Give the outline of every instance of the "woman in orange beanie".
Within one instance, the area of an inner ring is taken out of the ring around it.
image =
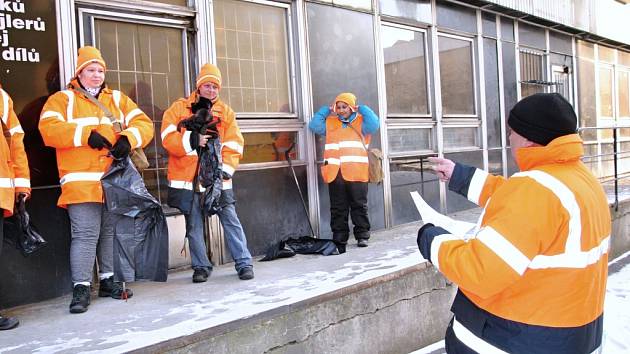
[[[344,253],[349,236],[348,213],[354,226],[353,233],[359,247],[366,247],[370,234],[370,225],[367,206],[368,182],[368,161],[366,145],[370,143],[371,135],[379,129],[379,119],[369,107],[364,105],[357,105],[355,95],[351,93],[341,93],[335,99],[332,107],[324,106],[317,110],[308,127],[316,134],[327,137],[324,152],[324,163],[321,169],[323,180],[329,184],[330,209],[331,215],[330,225],[333,233],[333,239],[336,243],[340,253]]]
[[[86,311],[90,302],[90,287],[94,262],[97,251],[100,279],[99,296],[120,299],[133,296],[130,290],[123,291],[121,285],[113,280],[113,241],[114,227],[109,220],[111,216],[103,206],[103,192],[100,179],[114,159],[127,158],[132,148],[146,146],[152,139],[154,131],[150,118],[138,108],[136,104],[122,92],[109,89],[105,83],[106,64],[97,48],[88,46],[79,48],[75,76],[63,91],[58,92],[49,97],[42,110],[39,126],[45,145],[55,148],[62,192],[57,205],[67,209],[70,219],[72,236],[70,252],[71,273],[74,286],[70,313],[81,313]],[[101,105],[113,114],[115,122],[108,118]]]

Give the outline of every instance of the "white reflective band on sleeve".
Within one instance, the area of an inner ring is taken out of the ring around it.
[[[68,101],[66,109],[66,121],[71,123],[74,119],[73,111],[74,107],[74,102],[75,96],[73,91],[69,90],[64,90],[60,92],[64,93],[68,98]]]
[[[185,131],[182,136],[182,144],[185,152],[188,154],[195,150],[191,147],[190,142],[190,137],[192,132],[190,131]]]
[[[339,144],[333,143],[329,144],[325,144],[325,150],[339,150]]]
[[[225,181],[223,181],[222,186],[222,188],[223,190],[232,189],[232,179]]]
[[[222,168],[224,172],[225,172],[231,176],[233,176],[235,171],[234,167],[231,166],[226,164],[223,164]]]
[[[54,111],[47,111],[42,114],[41,119],[42,120],[50,118],[56,118],[61,121],[65,121],[64,120],[63,116],[59,113]]]
[[[31,186],[30,180],[25,178],[15,178],[14,181],[14,186],[17,187],[30,188]]]
[[[227,147],[241,154],[243,153],[243,146],[238,143],[239,142],[232,141],[228,141],[223,143],[222,144],[222,148],[225,147]]]
[[[142,137],[138,128],[134,127],[130,127],[125,130],[132,132],[132,133],[137,141],[137,145],[131,148],[137,148],[142,146]]]
[[[9,178],[0,178],[0,188],[12,188],[14,187],[14,183],[13,179]]]
[[[478,337],[460,323],[459,323],[455,317],[453,320],[453,330],[455,335],[460,341],[471,349],[478,353],[487,354],[508,354],[508,353],[497,348],[491,344]]]
[[[569,228],[567,241],[565,247],[565,253],[577,253],[581,252],[581,214],[579,206],[572,191],[566,185],[556,178],[549,174],[538,170],[531,170],[529,171],[516,173],[512,177],[530,177],[551,191],[560,201],[562,205],[569,214]]]
[[[130,121],[137,116],[142,115],[143,113],[143,111],[138,108],[133,109],[130,113],[128,113],[124,119],[125,120],[125,124],[128,128]]]
[[[73,120],[73,121],[77,126],[75,130],[74,139],[73,141],[75,146],[81,146],[81,144],[83,129],[86,126],[93,125],[97,126],[99,123],[99,118],[95,117],[86,117],[82,118],[78,118]]]
[[[24,134],[24,132],[21,126],[19,125],[16,126],[9,130],[11,136],[17,133],[21,133]]]
[[[472,202],[479,205],[480,194],[483,189],[486,180],[489,174],[485,171],[480,169],[476,169],[468,188],[468,193],[467,198]]]
[[[69,173],[63,176],[60,180],[60,184],[62,185],[66,183],[74,182],[93,181],[99,181],[104,173],[100,172],[72,172],[74,173]]]
[[[339,148],[359,148],[364,149],[364,146],[362,142],[358,141],[354,141],[350,140],[351,141],[340,141],[339,144]]]
[[[610,245],[610,236],[608,236],[597,246],[586,252],[566,253],[552,256],[540,255],[534,257],[528,268],[535,269],[558,268],[585,268],[590,265],[598,262],[601,258],[604,255],[608,252]]]
[[[169,187],[179,189],[193,190],[193,186],[192,182],[182,181],[170,180],[169,183]]]
[[[458,240],[462,238],[455,235],[449,234],[443,234],[435,237],[431,244],[431,262],[438,270],[440,269],[439,264],[439,250],[442,243],[447,241]]]
[[[117,119],[119,121],[122,115],[122,111],[120,109],[121,92],[118,90],[112,90],[112,94],[114,103],[118,112],[112,112],[112,113]]]
[[[353,163],[351,162],[358,163],[363,163],[368,164],[368,157],[366,156],[341,156],[340,159],[341,163]]]
[[[525,255],[506,238],[491,227],[487,226],[481,229],[476,235],[476,239],[480,241],[493,251],[500,258],[520,275],[524,273],[530,263],[530,259]]]
[[[170,124],[162,131],[161,136],[162,142],[168,134],[178,131],[175,125],[174,124]]]
[[[9,112],[9,97],[7,93],[2,89],[0,89],[0,92],[2,96],[3,108],[2,116],[1,118],[5,125],[7,125],[8,118]]]
[[[328,164],[333,165],[340,165],[340,160],[336,158],[328,158],[324,160],[324,165]]]
[[[81,146],[82,133],[83,129],[84,126],[80,125],[77,124],[75,130],[73,141],[74,142],[74,146],[78,147]]]
[[[111,120],[107,117],[101,117],[99,124],[104,125],[114,126]]]

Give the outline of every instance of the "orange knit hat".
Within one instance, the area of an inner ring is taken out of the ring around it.
[[[219,88],[221,87],[222,79],[221,73],[218,67],[212,64],[208,63],[201,67],[201,69],[197,77],[196,86],[198,88],[205,83],[210,82],[215,83]]]
[[[338,95],[333,103],[333,107],[335,106],[337,102],[343,102],[349,105],[351,109],[353,112],[357,110],[356,103],[356,97],[353,93],[345,92],[347,93],[342,93]]]
[[[97,63],[103,66],[104,69],[106,69],[106,65],[104,60],[101,55],[100,51],[96,48],[91,46],[86,46],[79,48],[78,52],[77,65],[75,71],[75,76],[78,75],[81,70],[87,66],[92,63]]]

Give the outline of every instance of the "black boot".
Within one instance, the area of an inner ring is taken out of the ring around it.
[[[193,283],[197,283],[206,282],[209,276],[211,271],[209,271],[203,268],[195,268],[194,271],[192,278]]]
[[[74,286],[73,291],[73,297],[71,303],[69,307],[71,313],[81,313],[86,312],[90,303],[90,287],[85,285],[77,284],[79,285]]]
[[[18,326],[19,322],[16,318],[12,317],[4,317],[0,314],[0,330],[7,330],[12,329]]]
[[[127,288],[123,291],[122,283],[114,281],[113,276],[105,279],[100,280],[98,296],[101,297],[111,297],[115,299],[127,299],[132,297],[133,293],[131,289]]]
[[[242,268],[238,271],[238,273],[239,279],[244,280],[249,280],[254,278],[253,266],[247,266]]]

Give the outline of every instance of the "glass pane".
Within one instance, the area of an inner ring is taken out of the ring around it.
[[[289,112],[293,110],[290,98],[288,41],[287,26],[287,10],[284,8],[232,0],[216,0],[214,4],[214,13],[218,67],[222,70],[223,78],[222,96],[236,112]]]
[[[382,14],[397,17],[405,18],[421,22],[430,23],[431,21],[431,0],[379,0],[380,10]]]
[[[594,59],[594,45],[593,43],[580,40],[578,40],[577,43],[577,52],[579,57],[584,58],[590,59]]]
[[[604,117],[613,117],[613,103],[612,80],[612,69],[608,68],[599,68],[599,81],[600,111],[600,115]]]
[[[437,2],[437,22],[439,26],[441,26],[466,32],[471,33],[477,33],[476,22],[476,12],[474,9],[450,3],[442,2]]]
[[[526,45],[534,48],[543,49],[543,51],[546,47],[545,30],[541,27],[529,25],[523,22],[519,22],[518,30],[519,34],[519,44]]]
[[[484,36],[497,37],[496,19],[496,15],[493,13],[482,12],[482,28],[483,34]]]
[[[354,8],[359,9],[371,10],[372,9],[371,0],[319,0],[322,2],[328,3],[341,6],[345,6]]]
[[[620,64],[630,67],[630,53],[620,50],[618,50],[618,60]]]
[[[427,91],[426,64],[424,41],[424,33],[420,32],[391,27],[383,26],[381,34],[383,45],[388,115],[400,113],[415,114],[429,114]]]
[[[168,4],[172,5],[187,6],[187,0],[148,0],[150,1],[160,3]]]
[[[512,43],[502,41],[502,53],[503,75],[503,85],[505,108],[504,116],[506,121],[506,126],[510,111],[517,101],[517,90],[515,57],[515,45]],[[506,133],[507,135],[507,128]]]
[[[591,84],[595,82],[595,66],[593,62],[585,59],[579,58],[577,63],[578,65],[578,96],[579,102],[578,107],[579,109],[580,127],[593,127],[597,126],[596,95],[597,95],[595,85]],[[584,141],[597,141],[597,131],[592,129],[587,130],[581,130],[581,136]]]
[[[483,38],[484,48],[485,87],[486,109],[487,132],[488,140],[488,145],[490,148],[495,147],[501,147],[501,122],[499,98],[498,62],[496,43],[495,39]]]
[[[477,127],[458,127],[456,128],[444,127],[443,131],[444,141],[444,146],[445,150],[450,150],[464,148],[475,148],[480,146],[479,141],[479,135]]]
[[[298,143],[297,132],[269,132],[243,133],[245,143],[243,155],[241,163],[255,163],[262,162],[285,161],[287,152],[290,148],[289,156],[291,160],[295,160],[299,159],[297,152],[298,148],[292,148],[294,144]]]
[[[389,151],[393,153],[428,150],[432,150],[432,138],[431,129],[427,128],[414,128],[408,129],[388,129],[387,134],[388,135]]]
[[[182,39],[183,29],[156,26],[99,19],[95,19],[95,45],[100,48],[107,65],[106,80],[111,88],[118,89],[127,95],[152,119],[156,133],[153,140],[144,149],[151,166],[143,174],[148,190],[164,204],[167,184],[165,176],[168,156],[162,146],[159,133],[163,113],[173,101],[185,95],[184,48]]]
[[[527,97],[536,93],[541,93],[545,92],[545,86],[543,83],[545,80],[545,68],[542,54],[536,52],[524,51],[520,51],[519,54],[520,69],[521,89],[521,98]]]
[[[514,42],[514,22],[512,19],[505,17],[501,17],[501,36],[502,40]]]
[[[572,55],[572,37],[555,31],[549,30],[549,38],[550,50],[555,52],[564,53],[562,54]]]
[[[629,101],[630,97],[629,86],[629,72],[625,71],[619,71],[618,80],[618,86],[619,108],[619,117],[630,117],[630,110]]]
[[[489,149],[488,153],[489,169],[489,173],[496,175],[503,175],[502,149]]]
[[[475,114],[474,97],[474,79],[472,42],[455,38],[440,36],[438,40],[439,48],[440,74],[442,100],[443,110],[444,114]]]
[[[391,159],[390,168],[391,194],[393,218],[393,224],[398,225],[419,220],[419,215],[410,196],[410,192],[415,191],[419,192],[426,202],[436,210],[440,210],[439,182],[435,174],[431,173],[427,168],[425,156]]]
[[[611,48],[600,45],[598,45],[598,57],[600,61],[604,61],[610,63],[614,63],[615,57],[615,50]]]

